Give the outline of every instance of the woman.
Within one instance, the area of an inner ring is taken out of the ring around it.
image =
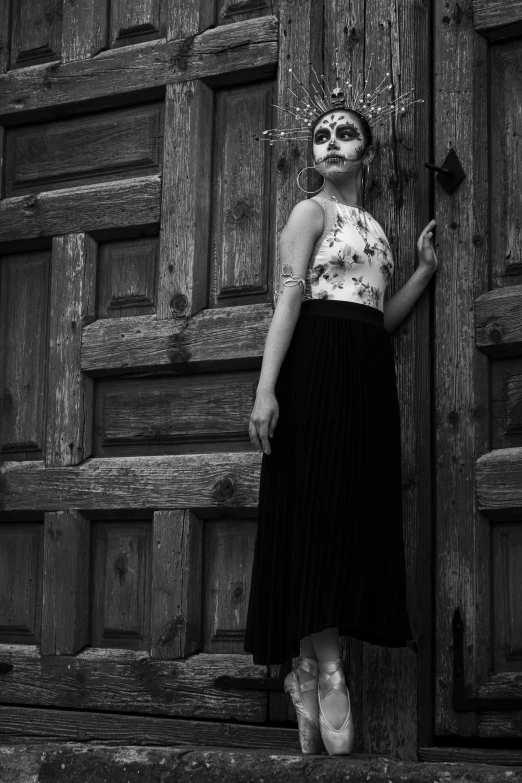
[[[423,230],[417,243],[418,267],[402,289],[383,305],[384,293],[395,268],[389,243],[380,225],[361,205],[363,171],[374,157],[372,130],[366,115],[349,107],[326,111],[312,122],[314,166],[325,179],[320,194],[296,204],[280,237],[280,252],[284,281],[268,332],[256,397],[249,425],[250,439],[263,454],[260,480],[258,526],[244,648],[254,654],[254,663],[273,664],[301,655],[299,667],[285,678],[285,690],[290,693],[297,713],[302,753],[348,754],[352,751],[354,731],[349,695],[341,665],[339,633],[386,646],[414,646],[407,610],[402,514],[400,419],[393,350],[389,335],[409,313],[438,266],[432,243],[434,219]]]

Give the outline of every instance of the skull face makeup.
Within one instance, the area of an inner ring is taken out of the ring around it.
[[[351,112],[344,110],[330,112],[319,120],[313,131],[313,152],[316,169],[326,178],[334,180],[350,172],[354,174],[361,168],[364,157],[365,143],[361,122],[357,116]]]

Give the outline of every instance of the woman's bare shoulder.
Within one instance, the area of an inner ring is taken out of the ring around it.
[[[286,226],[292,230],[304,231],[313,233],[319,235],[323,230],[324,213],[323,209],[319,203],[312,199],[303,199],[295,205],[288,219]]]

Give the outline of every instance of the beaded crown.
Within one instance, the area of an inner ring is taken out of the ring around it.
[[[319,77],[311,62],[310,66],[313,76],[307,88],[289,67],[289,71],[299,87],[301,96],[289,87],[288,91],[297,105],[291,105],[287,102],[285,106],[273,105],[296,119],[299,124],[292,127],[267,129],[263,131],[264,141],[269,141],[272,146],[277,141],[309,139],[312,135],[312,129],[319,118],[330,111],[347,110],[354,110],[364,117],[372,129],[377,124],[381,125],[392,116],[398,114],[405,114],[408,107],[417,102],[425,102],[421,99],[413,100],[413,88],[392,100],[382,100],[381,95],[393,89],[393,83],[385,84],[386,79],[390,77],[390,73],[386,72],[385,76],[372,92],[366,92],[372,65],[372,54],[366,78],[364,78],[363,69],[359,70],[354,80],[351,68],[348,80],[344,69],[340,70],[338,62],[338,49],[335,53],[335,88],[331,89],[322,73]],[[343,86],[350,92],[348,97]]]

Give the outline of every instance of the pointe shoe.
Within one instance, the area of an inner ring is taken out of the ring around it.
[[[318,688],[318,662],[315,658],[302,657],[299,667],[316,677],[305,683],[300,684],[297,671],[293,670],[284,678],[284,691],[290,693],[297,717],[300,743],[303,754],[320,754],[325,748],[321,735],[318,720],[318,712],[314,715],[309,709],[302,696],[303,692]]]
[[[344,678],[341,659],[339,658],[334,661],[328,661],[319,664],[320,673],[329,673],[326,691],[322,682],[318,689],[319,717],[319,727],[324,744],[329,755],[346,755],[351,753],[354,741],[354,726],[349,693]],[[325,700],[333,690],[341,690],[346,687],[348,702],[348,709],[345,722],[340,729],[333,728],[325,717],[322,706]],[[321,688],[325,691],[323,696],[321,692]]]

